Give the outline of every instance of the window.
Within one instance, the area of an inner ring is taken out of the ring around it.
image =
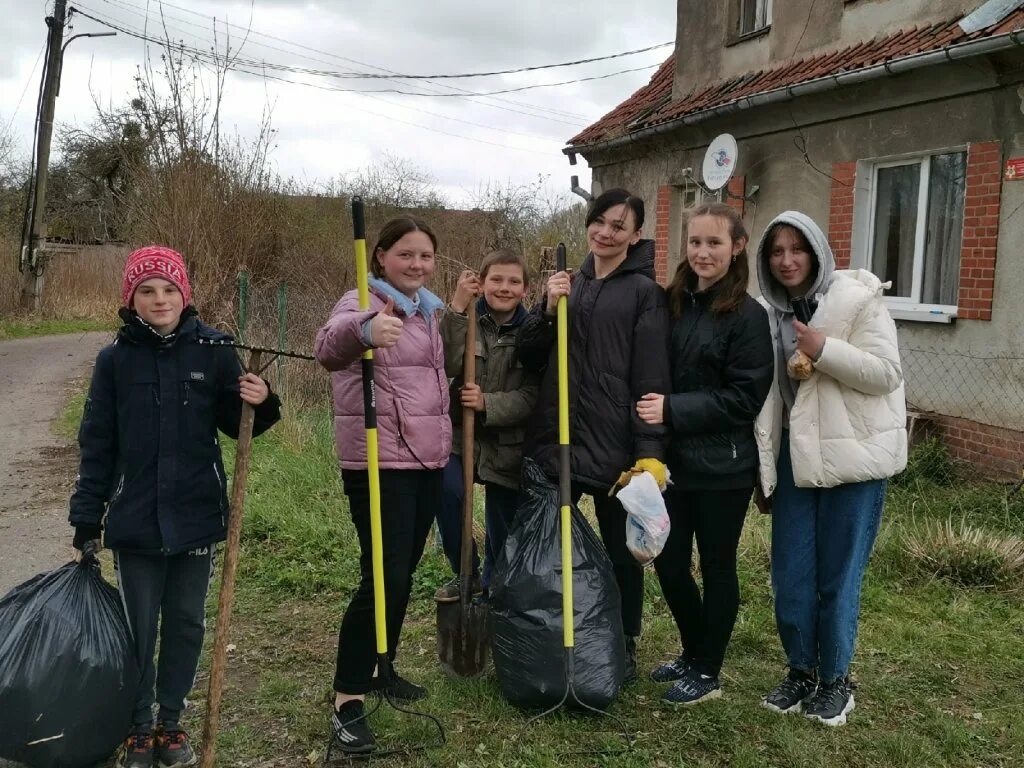
[[[738,36],[742,36],[756,32],[767,27],[771,24],[772,0],[739,0]]]
[[[721,202],[722,196],[721,191],[715,191],[707,190],[700,184],[695,181],[687,181],[682,190],[682,205],[684,210],[689,210],[697,207],[705,203],[717,202]]]
[[[866,266],[881,279],[893,283],[886,295],[892,308],[940,312],[955,316],[958,294],[963,225],[967,159],[966,152],[956,151],[908,159],[875,163],[871,168],[871,186],[869,224],[866,239]]]

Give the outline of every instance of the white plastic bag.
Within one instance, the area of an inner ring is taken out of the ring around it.
[[[631,553],[642,565],[646,565],[655,559],[663,549],[670,532],[670,522],[662,492],[652,474],[646,471],[633,476],[627,485],[618,492],[617,497],[627,512],[626,533],[626,543]]]

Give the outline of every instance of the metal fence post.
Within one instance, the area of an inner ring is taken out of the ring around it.
[[[287,282],[282,281],[278,287],[278,349],[283,350],[287,348]],[[283,357],[277,357],[277,387],[279,392],[283,392]]]
[[[238,287],[239,303],[238,318],[239,340],[242,344],[246,344],[246,328],[247,324],[249,289],[248,275],[247,270],[243,269],[238,272]]]

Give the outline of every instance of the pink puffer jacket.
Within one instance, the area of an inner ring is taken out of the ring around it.
[[[395,313],[404,321],[403,332],[396,347],[374,350],[375,381],[380,469],[437,469],[446,466],[451,451],[452,431],[449,409],[448,384],[444,368],[443,346],[439,334],[439,317],[434,313],[429,320],[406,301],[396,301]],[[314,354],[322,365],[331,372],[337,452],[341,469],[367,469],[367,463],[361,367],[361,357],[366,348],[362,340],[362,325],[384,307],[386,301],[375,286],[370,288],[370,311],[360,311],[357,290],[347,292],[334,308],[326,325],[317,332]],[[439,305],[440,301],[430,293],[423,292]]]

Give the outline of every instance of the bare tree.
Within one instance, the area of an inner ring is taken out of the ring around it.
[[[377,162],[352,174],[345,175],[339,180],[342,189],[349,194],[361,196],[369,205],[394,211],[418,208],[430,208],[439,209],[447,207],[445,199],[434,186],[436,182],[431,174],[409,159],[386,153]]]

